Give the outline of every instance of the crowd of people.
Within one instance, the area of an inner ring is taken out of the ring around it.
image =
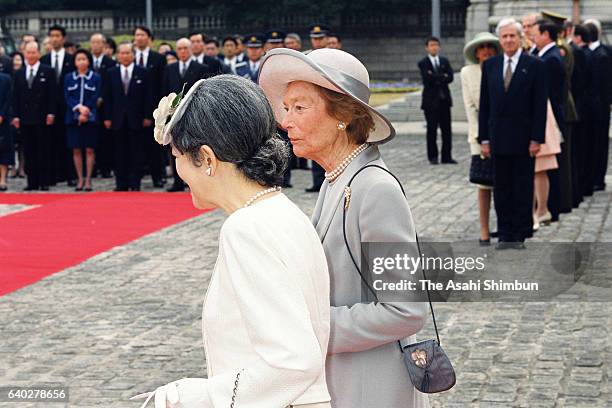
[[[461,70],[463,96],[469,124],[469,141],[472,158],[469,180],[478,185],[478,197],[480,212],[480,244],[489,246],[491,235],[498,235],[498,248],[524,248],[524,241],[542,226],[558,221],[559,214],[572,212],[587,197],[606,188],[605,179],[608,163],[610,114],[612,99],[612,49],[601,43],[601,25],[595,19],[576,25],[554,12],[525,15],[521,23],[511,18],[502,19],[497,26],[496,35],[481,33],[466,45],[464,53],[470,64]],[[491,190],[498,221],[496,234],[489,232],[489,217]]]
[[[22,36],[18,51],[6,56],[0,48],[0,191],[8,191],[10,178],[27,178],[26,191],[39,190],[46,191],[59,183],[66,183],[77,191],[93,191],[92,177],[115,178],[115,191],[140,191],[143,175],[150,175],[154,188],[167,188],[168,192],[184,191],[185,185],[176,171],[175,160],[169,149],[160,147],[153,138],[153,111],[162,96],[172,93],[186,92],[197,80],[223,74],[234,74],[256,82],[262,56],[271,49],[284,47],[303,52],[327,47],[341,49],[341,36],[331,33],[327,26],[317,24],[310,27],[310,47],[303,43],[300,35],[275,29],[262,33],[228,35],[219,40],[199,32],[192,32],[174,43],[160,42],[157,52],[153,50],[153,34],[147,26],[135,26],[132,40],[117,44],[112,38],[99,33],[92,34],[87,45],[68,42],[66,29],[58,24],[50,26],[46,37],[40,43],[36,36],[28,34]],[[306,191],[318,192],[324,178],[324,172],[315,162],[312,167],[314,185]],[[292,164],[285,173],[283,185],[290,188],[291,168],[308,169],[307,161],[293,157]],[[279,128],[279,133],[286,137],[286,133]]]

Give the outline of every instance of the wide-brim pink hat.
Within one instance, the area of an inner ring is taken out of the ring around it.
[[[368,110],[374,122],[374,130],[368,135],[367,142],[381,144],[391,140],[395,135],[395,130],[389,120],[370,105],[369,75],[367,70],[361,62],[351,54],[341,50],[327,48],[314,50],[307,54],[285,48],[278,48],[267,52],[260,66],[258,83],[263,90],[271,105],[278,123],[282,123],[285,113],[283,101],[289,83],[297,81],[305,81],[349,96]]]

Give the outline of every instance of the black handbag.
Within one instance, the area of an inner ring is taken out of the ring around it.
[[[455,372],[449,359],[440,344],[440,340],[429,291],[426,286],[427,296],[436,335],[436,339],[427,340],[404,346],[398,339],[398,344],[411,381],[416,389],[424,393],[437,393],[445,391],[453,387],[456,382]],[[365,169],[371,167],[376,167],[390,174],[399,184],[403,194],[406,196],[403,186],[394,174],[382,166],[370,164],[359,169],[350,179],[345,189],[343,212],[343,235],[345,244],[351,259],[362,281],[378,303],[378,296],[361,271],[350,249],[346,234],[346,216],[350,203],[351,190],[350,186],[356,176]],[[417,253],[421,253],[418,238],[416,234]],[[424,269],[420,266],[424,279],[427,280]]]
[[[473,183],[488,186],[494,186],[494,169],[491,157],[483,158],[479,155],[471,155],[471,161],[469,177],[469,181]]]

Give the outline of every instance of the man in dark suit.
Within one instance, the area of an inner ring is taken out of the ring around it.
[[[427,124],[427,155],[431,164],[438,164],[437,130],[439,125],[442,135],[442,142],[441,163],[446,164],[457,164],[452,158],[452,146],[451,113],[452,100],[448,84],[453,81],[453,71],[448,59],[439,55],[440,41],[437,37],[429,37],[426,42],[426,49],[429,54],[418,63],[424,87],[422,94],[422,102],[421,107],[424,111]]]
[[[110,178],[113,167],[113,155],[112,132],[104,128],[102,115],[98,115],[99,129],[100,129],[98,146],[96,150],[96,166],[103,178]],[[90,47],[92,55],[92,61],[91,68],[100,75],[102,83],[102,89],[104,88],[104,84],[108,70],[116,65],[116,61],[109,57],[104,52],[106,41],[104,35],[100,33],[94,33],[90,38]],[[103,97],[100,96],[97,107],[99,112],[103,112]]]
[[[63,118],[64,118],[66,109],[66,104],[64,96],[64,78],[67,73],[74,71],[74,60],[72,55],[67,52],[64,47],[66,39],[66,32],[65,28],[59,25],[52,25],[48,30],[48,37],[52,51],[41,58],[41,63],[52,67],[55,72],[57,96],[55,98],[58,105],[56,110],[59,119],[55,121],[52,129],[54,142],[53,149],[55,161],[55,165],[52,169],[54,178],[53,183],[58,182],[67,181],[70,186],[76,185],[74,181],[76,177],[72,157],[72,152],[67,148],[66,137],[66,130]]]
[[[571,160],[572,170],[574,177],[572,185],[573,205],[576,209],[583,198],[583,191],[585,154],[587,146],[585,142],[586,136],[586,129],[588,113],[588,101],[586,92],[588,83],[586,53],[582,46],[577,43],[572,34],[576,30],[580,32],[583,28],[579,26],[574,27],[571,22],[566,22],[564,26],[566,30],[566,38],[570,39],[569,43],[574,56],[574,68],[571,78],[571,88],[577,115],[577,121],[573,123]]]
[[[545,77],[543,63],[538,59],[523,52],[520,46],[522,26],[512,18],[501,19],[497,29],[503,54],[488,59],[483,63],[479,115],[479,132],[478,139],[484,156],[492,156],[495,170],[495,207],[498,219],[499,249],[514,248],[524,248],[524,240],[531,236],[533,224],[532,216],[535,157],[545,139],[545,131],[547,102],[547,83]]]
[[[155,106],[162,96],[163,73],[166,65],[166,61],[165,57],[149,48],[152,41],[152,34],[149,28],[144,26],[137,26],[134,31],[135,59],[135,65],[148,69],[149,83],[152,88],[151,91],[152,99]],[[145,131],[152,134],[144,142],[145,156],[149,171],[151,175],[154,187],[161,188],[164,186],[165,178],[165,170],[163,166],[163,154],[164,150],[153,138],[152,129],[146,129]]]
[[[588,29],[590,39],[589,48],[591,51],[591,63],[590,80],[591,84],[589,95],[591,100],[592,112],[591,131],[594,137],[591,156],[593,160],[593,191],[601,191],[606,189],[605,176],[607,171],[609,147],[610,105],[611,101],[609,100],[612,84],[612,79],[611,75],[612,69],[611,57],[608,53],[606,48],[599,40],[599,29],[595,24],[589,23],[584,26]]]
[[[213,71],[215,75],[226,73],[231,73],[231,70],[226,66],[217,58],[206,55],[205,50],[205,46],[206,36],[200,32],[193,32],[188,35],[192,45],[192,58],[201,64],[209,67],[209,69]]]
[[[142,167],[144,159],[144,152],[143,147],[149,138],[154,139],[150,131],[144,132],[144,129],[150,130],[152,123],[152,105],[151,88],[148,71],[134,63],[134,53],[131,42],[123,42],[118,48],[118,66],[109,69],[104,86],[104,124],[107,129],[112,129],[114,133],[115,161],[116,191],[139,191],[142,175]]]
[[[191,46],[190,40],[186,38],[182,38],[176,41],[176,53],[179,61],[166,66],[164,78],[164,96],[174,92],[177,94],[183,90],[185,95],[194,83],[201,79],[208,78],[216,74],[210,67],[203,65],[192,59]],[[168,145],[168,152],[170,156],[170,161],[173,172],[174,180],[173,185],[166,191],[173,192],[184,191],[185,186],[176,169],[176,158],[171,153],[171,147]]]
[[[58,94],[55,71],[49,66],[40,63],[40,51],[36,42],[30,42],[25,47],[24,54],[25,62],[23,67],[15,72],[14,79],[13,102],[13,126],[20,130],[24,143],[24,148],[27,179],[27,186],[24,191],[39,190],[47,191],[53,182],[51,175],[53,145],[54,141],[49,134],[49,129],[57,119],[61,121],[62,117],[57,118],[57,104],[56,99]]]
[[[556,44],[558,30],[555,24],[546,20],[538,20],[534,28],[534,40],[538,50],[537,56],[543,61],[545,73],[548,83],[548,100],[550,101],[556,122],[562,134],[565,134],[565,107],[563,98],[565,86],[565,66],[559,49]],[[557,221],[560,213],[561,184],[559,168],[553,169],[547,171],[549,186],[547,205],[552,217],[552,221]],[[557,154],[557,161],[560,168],[562,165],[561,154]],[[538,208],[545,208],[542,204]],[[538,216],[545,216],[541,212]]]

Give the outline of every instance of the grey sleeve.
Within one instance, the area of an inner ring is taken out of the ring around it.
[[[351,306],[336,306],[331,308],[331,329],[328,353],[358,352],[374,348],[413,335],[422,329],[427,316],[427,304],[414,302],[380,302],[376,303],[357,303]],[[362,242],[415,242],[415,228],[407,202],[395,180],[389,176],[388,180],[372,184],[358,207],[358,214],[351,214],[352,217],[359,217],[358,222]],[[367,171],[382,171],[378,169],[370,169]]]

